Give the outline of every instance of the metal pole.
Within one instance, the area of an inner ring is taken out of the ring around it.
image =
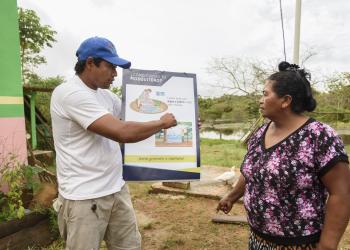
[[[293,63],[298,64],[299,64],[299,57],[300,39],[300,33],[301,15],[301,0],[296,0],[295,17],[295,25],[294,42],[293,61]]]
[[[36,93],[34,92],[32,92],[30,98],[30,108],[31,126],[31,133],[32,145],[32,149],[36,149],[37,145],[36,127],[36,116],[35,105],[35,101]]]

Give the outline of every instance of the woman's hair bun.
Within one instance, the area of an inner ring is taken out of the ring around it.
[[[283,71],[291,71],[293,72],[304,71],[300,69],[299,65],[295,64],[291,64],[285,61],[284,61],[280,63],[278,67],[280,72]]]
[[[283,61],[279,63],[278,67],[279,71],[285,71],[289,68],[290,68],[291,65],[287,62],[285,61]]]
[[[311,96],[309,97],[308,98],[305,104],[305,107],[304,107],[306,111],[310,112],[314,111],[317,105],[317,103],[315,99]]]

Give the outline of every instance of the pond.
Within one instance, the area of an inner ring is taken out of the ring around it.
[[[229,128],[220,129],[214,128],[206,128],[201,130],[200,135],[201,138],[212,139],[234,140],[240,140],[248,131],[248,129],[241,129],[233,128],[235,129]],[[349,131],[339,130],[338,133],[342,139],[345,145],[350,145],[350,133]]]
[[[233,123],[229,124],[222,124],[218,125],[215,127],[205,127],[200,130],[200,138],[211,139],[234,140],[240,140],[249,130],[249,126],[246,125],[248,124],[242,123]],[[342,139],[345,145],[350,145],[350,128],[338,128],[340,127],[333,126],[338,134]]]
[[[246,134],[247,130],[239,129],[219,129],[207,128],[202,130],[201,129],[200,136],[201,138],[212,139],[235,140],[239,140]]]

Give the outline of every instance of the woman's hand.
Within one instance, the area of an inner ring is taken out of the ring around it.
[[[228,195],[225,196],[225,197],[221,199],[216,209],[218,213],[221,210],[222,211],[226,214],[230,212],[232,208],[234,203],[232,198]]]
[[[217,212],[221,210],[222,211],[226,214],[230,212],[234,203],[238,200],[244,195],[245,185],[245,180],[243,176],[244,175],[240,175],[239,179],[237,183],[231,192],[222,198],[219,203],[216,209]]]

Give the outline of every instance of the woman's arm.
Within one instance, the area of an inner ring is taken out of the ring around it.
[[[318,250],[336,250],[340,240],[346,228],[349,221],[350,213],[350,172],[348,164],[343,162],[339,162],[339,163],[326,173],[321,179],[323,183],[326,187],[329,193],[329,197],[326,206],[326,212],[324,224],[323,229],[321,235],[320,241],[317,247]]]
[[[244,175],[240,175],[239,179],[237,183],[231,192],[227,194],[224,198],[221,199],[218,205],[216,210],[218,211],[221,210],[225,213],[227,214],[232,208],[233,204],[244,195],[245,187],[245,180],[243,176]]]

